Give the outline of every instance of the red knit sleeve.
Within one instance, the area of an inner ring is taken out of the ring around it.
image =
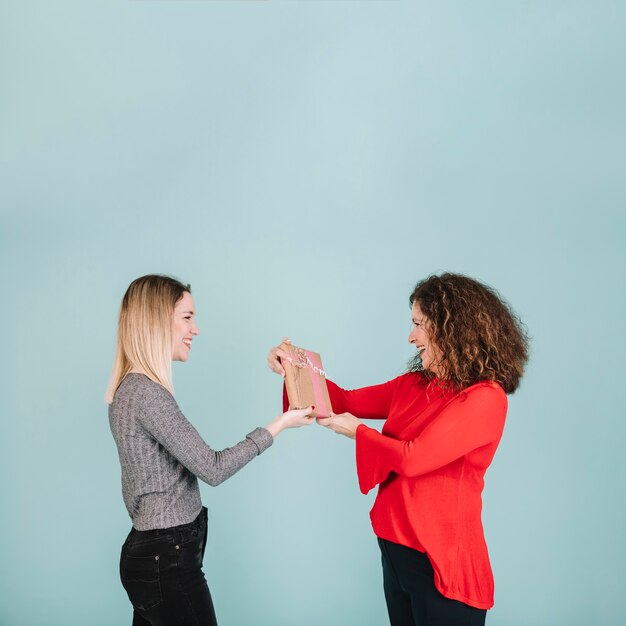
[[[506,395],[500,387],[489,384],[480,384],[462,393],[445,407],[437,418],[416,438],[406,441],[394,439],[364,425],[359,426],[356,433],[356,458],[360,489],[364,494],[386,479],[391,472],[408,477],[413,477],[428,473],[450,463],[476,449],[499,440],[503,429],[507,406]]]
[[[328,379],[327,384],[333,412],[337,414],[344,413],[350,413],[361,419],[386,419],[396,386],[397,378],[382,384],[353,390],[344,390]]]
[[[327,378],[327,385],[332,406],[333,412],[337,414],[348,412],[362,419],[386,419],[398,378],[379,385],[352,390],[344,390]],[[286,386],[283,386],[283,411],[287,411],[289,406]]]

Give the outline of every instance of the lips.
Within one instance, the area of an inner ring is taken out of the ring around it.
[[[188,349],[191,349],[191,340],[189,339],[183,339],[183,343],[186,345]]]

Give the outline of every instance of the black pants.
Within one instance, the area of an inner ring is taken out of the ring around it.
[[[134,608],[132,626],[196,626],[218,626],[209,589],[201,568],[207,537],[207,510],[204,506],[194,522],[170,528],[145,531],[131,530],[122,548],[120,563],[120,572],[122,583]]]
[[[378,539],[382,555],[384,590],[391,626],[485,626],[486,610],[478,609],[458,601],[446,598],[436,589],[434,582],[434,571],[426,554],[410,548],[384,540]]]

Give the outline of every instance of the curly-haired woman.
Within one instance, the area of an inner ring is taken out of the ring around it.
[[[365,494],[378,484],[378,493],[370,517],[381,549],[385,597],[392,626],[475,626],[484,624],[487,610],[493,606],[493,578],[481,521],[483,477],[495,454],[503,430],[507,408],[507,395],[517,390],[527,356],[527,338],[518,318],[492,288],[465,276],[447,273],[419,281],[411,295],[412,328],[408,340],[417,350],[408,372],[384,384],[347,391],[328,380],[329,391],[335,415],[318,423],[356,441],[356,463],[360,489]],[[285,375],[279,359],[287,355],[278,347],[269,351],[268,364],[276,372]],[[359,418],[386,420],[381,433],[360,422]]]

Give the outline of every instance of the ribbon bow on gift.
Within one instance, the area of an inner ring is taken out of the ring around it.
[[[292,347],[292,350],[296,357],[295,359],[292,357],[287,356],[286,359],[296,367],[301,368],[306,368],[307,366],[311,368],[313,372],[322,376],[326,378],[326,371],[316,366],[311,360],[305,350],[301,348]]]

